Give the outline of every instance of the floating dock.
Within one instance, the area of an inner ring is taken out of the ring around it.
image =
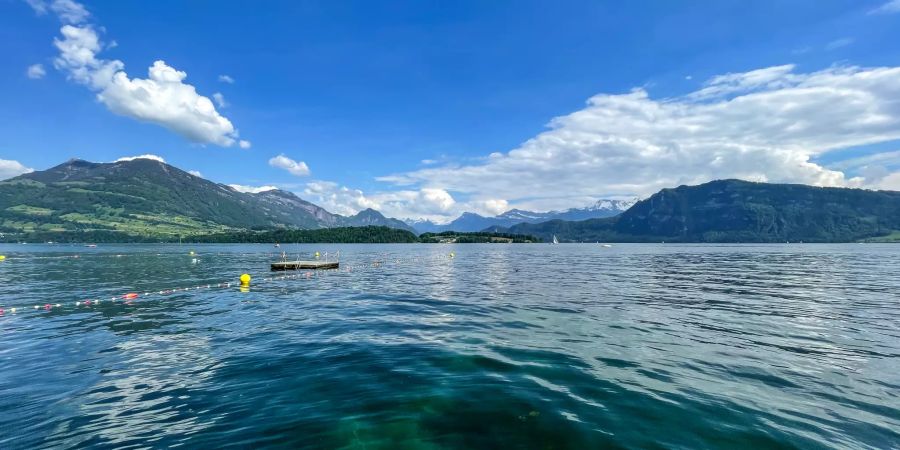
[[[339,262],[313,261],[284,261],[282,262],[275,262],[271,263],[271,270],[275,271],[309,269],[339,269]]]

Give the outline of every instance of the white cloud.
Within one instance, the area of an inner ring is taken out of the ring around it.
[[[869,10],[869,14],[885,14],[900,13],[900,0],[891,0],[870,11]]]
[[[144,154],[142,155],[130,156],[118,158],[113,162],[119,162],[132,161],[138,159],[147,159],[157,161],[165,164],[165,159],[157,155],[151,154]]]
[[[885,190],[900,191],[900,172],[895,172],[890,174],[889,174],[878,180],[878,181],[873,187],[877,189]]]
[[[826,44],[825,49],[829,51],[838,49],[847,46],[851,44],[855,41],[854,39],[845,37],[845,38],[836,39]]]
[[[792,64],[714,77],[699,90],[680,97],[655,99],[641,88],[625,94],[600,94],[591,98],[584,109],[551,120],[549,129],[508,152],[491,155],[474,164],[447,164],[379,178],[407,189],[437,188],[471,199],[504,199],[519,208],[543,210],[575,207],[591,198],[649,195],[664,187],[702,183],[713,179],[734,178],[775,182],[795,182],[826,186],[872,186],[874,181],[863,176],[849,177],[842,171],[824,167],[810,160],[831,151],[900,139],[900,67],[865,68],[835,67],[812,73],[794,73]]]
[[[200,178],[204,178],[201,172],[196,170],[189,170],[188,173],[195,176]]]
[[[90,15],[84,6],[72,0],[26,0],[29,5],[34,9],[37,14],[42,15],[50,11],[57,15],[62,22],[72,24],[79,24],[85,22]]]
[[[26,75],[31,79],[39,79],[43,78],[46,74],[46,72],[42,64],[34,64],[29,66],[26,71]]]
[[[258,193],[278,189],[276,186],[260,186],[258,187],[242,185],[234,184],[230,184],[226,185],[233,189],[239,192],[248,193]]]
[[[225,108],[229,105],[228,104],[225,99],[223,94],[219,92],[215,92],[217,93],[212,94],[212,96],[216,104],[217,105],[221,108]]]
[[[878,153],[847,159],[829,165],[830,168],[838,170],[850,170],[856,168],[861,168],[875,164],[882,165],[900,166],[900,151],[890,151],[886,152]]]
[[[0,180],[4,180],[23,174],[32,172],[35,170],[25,166],[19,162],[14,160],[8,160],[0,159]]]
[[[510,209],[508,201],[501,199],[489,199],[475,202],[474,201],[475,209],[483,211],[489,216],[495,216],[507,211]]]
[[[352,215],[366,208],[371,208],[379,211],[388,217],[428,219],[438,223],[448,222],[463,212],[469,211],[485,215],[495,215],[507,211],[509,205],[505,200],[497,199],[474,200],[467,202],[457,202],[451,194],[445,190],[434,188],[425,188],[418,190],[405,190],[385,191],[366,194],[362,191],[327,181],[314,181],[306,184],[306,188],[298,195],[323,207],[328,211],[344,215]]]
[[[375,209],[390,217],[417,217],[442,218],[453,209],[455,202],[452,196],[444,190],[428,188],[416,191],[412,190],[389,191],[366,195],[360,190],[350,188],[326,181],[314,181],[307,184],[301,195],[332,212],[344,215],[351,215],[367,208]]]
[[[442,189],[430,188],[423,188],[418,194],[422,201],[423,201],[429,205],[431,210],[445,212],[450,210],[454,206],[455,201],[451,195],[446,191]]]
[[[310,171],[306,163],[302,161],[296,161],[282,154],[281,154],[270,159],[268,162],[270,166],[283,169],[296,176],[309,176]]]
[[[345,215],[352,215],[364,209],[371,208],[380,210],[380,206],[377,202],[366,197],[361,190],[353,189],[342,187],[335,183],[326,181],[314,181],[307,184],[305,189],[302,194],[306,199],[315,203],[333,213]]]
[[[239,147],[242,149],[247,149],[251,148],[252,145],[250,141],[244,140],[240,140],[239,143]]]
[[[783,87],[786,81],[785,77],[791,73],[795,67],[792,63],[786,65],[776,66],[740,73],[731,73],[716,76],[707,81],[701,89],[687,96],[695,100],[717,98],[737,93],[745,93],[752,90]],[[641,88],[634,91],[643,91]]]
[[[218,76],[218,80],[225,83],[230,84],[234,84],[235,80],[231,77],[228,75],[224,75],[224,74]]]
[[[61,28],[62,38],[55,39],[54,43],[60,53],[53,63],[59,69],[65,71],[70,79],[86,86],[97,93],[97,99],[113,113],[162,126],[196,143],[230,146],[238,142],[238,133],[231,122],[217,112],[213,103],[210,99],[197,93],[193,85],[183,83],[188,74],[169,66],[162,60],[155,61],[148,71],[148,79],[130,78],[124,70],[124,63],[118,60],[106,60],[96,56],[104,48],[96,30],[90,25],[66,25]],[[80,5],[69,0],[57,0],[51,4],[51,9],[67,21],[75,23],[77,9],[70,5]],[[58,3],[67,5],[65,9],[52,7]]]
[[[900,151],[890,151],[888,152],[877,153],[843,160],[829,165],[829,168],[844,171],[849,171],[857,174],[865,180],[865,187],[880,189],[896,189],[899,187],[890,180],[898,180],[900,176]]]

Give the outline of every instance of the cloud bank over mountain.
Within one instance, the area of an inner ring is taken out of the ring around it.
[[[647,195],[661,188],[725,178],[775,182],[792,182],[823,186],[892,188],[900,175],[888,166],[861,175],[854,167],[833,168],[817,163],[816,158],[833,151],[900,139],[900,67],[833,67],[812,73],[798,73],[793,65],[782,65],[741,73],[731,73],[710,78],[700,89],[674,98],[653,98],[647,90],[638,87],[625,94],[599,94],[589,99],[585,108],[551,120],[548,130],[505,153],[492,153],[474,164],[451,164],[384,176],[379,179],[399,187],[441,189],[456,195],[498,197],[517,207],[538,210],[561,209],[598,197]]]

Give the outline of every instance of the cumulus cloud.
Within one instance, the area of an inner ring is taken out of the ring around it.
[[[488,216],[498,215],[509,210],[510,209],[508,201],[501,199],[488,199],[473,202],[474,209],[486,212]]]
[[[351,188],[327,181],[313,181],[306,184],[305,189],[297,194],[333,212],[344,215],[352,215],[364,209],[371,208],[379,211],[388,217],[426,219],[441,223],[449,221],[466,211],[487,215],[495,215],[507,211],[509,204],[504,200],[494,199],[474,200],[460,203],[446,190],[434,188],[425,188],[417,190],[403,190],[383,191],[367,194],[360,190]]]
[[[189,170],[188,173],[195,176],[200,178],[204,178],[201,172],[196,170]]]
[[[130,156],[118,158],[113,162],[121,162],[132,161],[138,159],[147,159],[157,161],[165,164],[165,159],[157,155],[151,154],[141,154],[143,155]]]
[[[900,0],[891,0],[874,9],[869,12],[871,14],[887,14],[900,13]]]
[[[0,159],[0,180],[4,180],[23,174],[32,172],[35,170],[25,166],[19,162],[14,160],[10,160]]]
[[[46,74],[46,72],[42,64],[34,64],[29,66],[26,71],[26,75],[31,79],[39,79],[43,78]]]
[[[242,149],[247,149],[251,148],[251,142],[246,140],[240,140],[239,143],[239,147]]]
[[[894,172],[883,177],[879,179],[877,183],[873,187],[877,189],[885,190],[900,191],[900,172]]]
[[[367,208],[375,209],[390,217],[424,217],[443,218],[448,212],[452,210],[456,202],[448,192],[440,189],[428,188],[420,190],[404,190],[380,192],[369,195],[364,194],[361,190],[341,186],[336,183],[325,181],[314,181],[307,184],[301,195],[335,213],[346,215],[351,215]]]
[[[443,212],[449,211],[454,206],[455,201],[451,195],[446,191],[442,189],[430,188],[425,188],[418,192],[418,195],[424,203],[428,204],[432,210]]]
[[[244,185],[232,184],[227,185],[236,191],[244,193],[258,193],[278,189],[276,186],[261,186],[257,187]]]
[[[551,120],[549,129],[506,153],[493,154],[477,163],[431,167],[379,178],[403,187],[440,188],[452,193],[487,198],[502,198],[519,207],[531,209],[562,209],[575,206],[586,199],[613,196],[645,196],[665,187],[706,182],[713,179],[736,178],[773,182],[795,182],[825,186],[871,186],[864,176],[847,177],[844,172],[819,165],[811,159],[834,150],[900,139],[900,67],[863,68],[855,67],[834,67],[811,73],[795,73],[792,64],[714,77],[698,90],[679,97],[654,99],[642,88],[623,94],[600,94],[591,98],[584,109]]]
[[[238,132],[230,121],[218,113],[212,101],[208,98],[197,93],[195,87],[184,82],[187,74],[168,65],[162,60],[156,60],[149,69],[147,78],[131,78],[124,70],[123,61],[101,59],[98,55],[104,47],[95,28],[90,25],[81,23],[88,16],[77,14],[78,8],[71,5],[80,5],[70,0],[56,0],[48,7],[69,24],[61,28],[61,38],[55,38],[54,43],[59,52],[54,61],[55,67],[67,73],[70,79],[96,92],[96,98],[113,113],[141,121],[158,125],[176,133],[195,143],[228,146],[238,143]],[[54,7],[58,4],[67,6]]]
[[[229,105],[228,104],[225,99],[223,94],[219,92],[215,92],[217,93],[212,94],[212,96],[216,104],[217,105],[221,108],[225,108]]]
[[[314,181],[307,184],[303,194],[304,197],[331,212],[344,215],[352,215],[364,209],[371,208],[380,210],[380,206],[377,202],[366,197],[361,190],[340,186],[336,183],[327,181]]]
[[[296,161],[282,154],[281,154],[270,159],[268,162],[270,166],[282,169],[287,171],[293,175],[298,176],[309,176],[310,171],[306,163],[302,161]]]
[[[224,74],[218,76],[218,80],[225,83],[230,84],[234,84],[235,80],[231,77],[228,75],[224,75]]]

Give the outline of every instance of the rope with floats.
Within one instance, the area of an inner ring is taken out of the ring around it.
[[[236,286],[245,292],[249,290],[253,276],[245,272],[239,277],[237,282],[227,282],[209,283],[192,286],[140,292],[130,292],[114,296],[95,296],[74,302],[37,304],[32,306],[18,306],[8,307],[0,306],[0,318],[18,315],[27,312],[46,312],[69,307],[78,309],[88,308],[105,304],[121,304],[132,305],[136,300],[157,297],[162,297],[174,294],[207,289],[229,289]],[[385,268],[388,264],[419,263],[430,260],[437,261],[448,261],[444,258],[393,258],[383,257],[370,261],[347,265],[339,269],[318,270],[286,275],[268,276],[257,276],[258,281],[262,283],[269,283],[275,281],[301,279],[310,279],[324,273],[357,272],[369,269],[378,269]],[[452,259],[456,256],[452,251],[448,257]],[[74,256],[66,256],[66,258],[77,258],[78,254]],[[195,256],[195,252],[190,252],[190,256]],[[2,258],[1,261],[13,258]]]

